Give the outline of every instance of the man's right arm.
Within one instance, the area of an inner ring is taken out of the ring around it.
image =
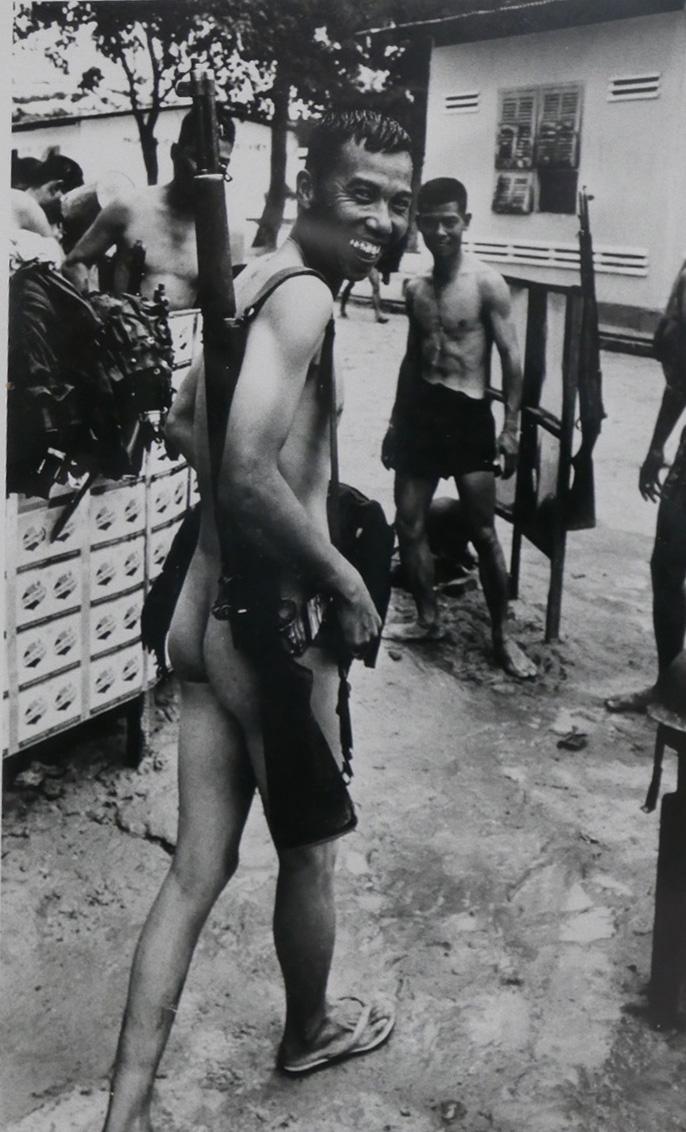
[[[665,458],[664,447],[686,405],[686,388],[682,389],[667,384],[664,392],[647,455],[640,469],[639,478],[639,490],[644,500],[655,502],[659,499],[660,489],[659,473],[665,466]]]
[[[119,243],[126,229],[129,219],[129,208],[121,201],[112,201],[98,215],[93,223],[67,255],[62,265],[62,272],[78,286],[83,277],[79,269],[83,267],[89,267],[101,259],[110,248]]]
[[[327,532],[314,522],[282,473],[280,465],[281,451],[288,440],[310,367],[331,312],[331,295],[318,280],[304,279],[283,284],[270,298],[251,328],[231,408],[217,494],[219,509],[225,509],[231,525],[237,524],[246,540],[275,562],[285,563],[311,585],[312,591],[333,595],[344,639],[353,653],[359,653],[380,633],[380,619],[359,572],[333,547]],[[315,436],[300,438],[300,444],[315,443]]]
[[[659,472],[666,466],[664,448],[678,420],[686,406],[686,356],[673,372],[670,367],[665,367],[666,385],[647,454],[639,473],[639,490],[644,500],[657,501],[660,494]],[[683,327],[686,327],[686,270],[682,268],[676,287],[676,297],[675,311]]]

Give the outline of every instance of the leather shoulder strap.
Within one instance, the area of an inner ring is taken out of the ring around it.
[[[322,275],[313,269],[305,267],[285,267],[274,273],[263,285],[255,297],[243,311],[242,318],[247,322],[251,322],[257,315],[267,300],[280,285],[289,279],[301,276],[313,276],[326,283]]]

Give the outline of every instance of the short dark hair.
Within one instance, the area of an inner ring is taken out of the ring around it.
[[[24,189],[33,186],[35,174],[41,163],[39,159],[31,156],[19,157],[13,154],[11,164],[11,188]]]
[[[396,120],[369,108],[359,108],[329,111],[315,124],[310,137],[305,167],[315,177],[321,177],[330,170],[345,143],[352,140],[359,144],[363,144],[367,150],[373,153],[385,153],[408,152],[412,157],[412,143],[409,134]]]
[[[421,186],[417,200],[417,211],[419,215],[433,208],[453,202],[457,203],[459,211],[464,215],[467,209],[467,191],[463,183],[454,178],[440,177],[428,181]]]
[[[66,192],[84,185],[84,180],[82,168],[76,161],[58,153],[53,153],[48,156],[34,173],[32,186],[39,186],[51,181],[58,181],[62,183],[63,190]]]
[[[219,138],[233,146],[235,142],[236,129],[226,104],[221,102],[216,102],[216,114]],[[190,148],[194,145],[196,138],[196,122],[194,110],[192,109],[185,114],[180,127],[177,144],[182,148]]]

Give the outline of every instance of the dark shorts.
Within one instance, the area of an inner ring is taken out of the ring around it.
[[[424,478],[439,478],[458,477],[478,471],[495,471],[496,445],[495,424],[489,399],[477,400],[440,384],[433,385],[421,380],[408,407],[396,420],[396,441],[392,465],[397,472]]]
[[[682,433],[676,455],[663,484],[661,498],[675,506],[686,511],[686,428]]]

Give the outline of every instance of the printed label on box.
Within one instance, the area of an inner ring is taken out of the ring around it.
[[[20,692],[18,698],[18,741],[22,743],[32,739],[54,728],[69,726],[78,719],[81,713],[81,678],[80,669],[75,669],[64,675],[53,677],[40,684]]]
[[[20,686],[41,677],[45,677],[66,666],[80,660],[80,622],[81,614],[77,612],[34,627],[23,628],[17,635],[17,681]]]

